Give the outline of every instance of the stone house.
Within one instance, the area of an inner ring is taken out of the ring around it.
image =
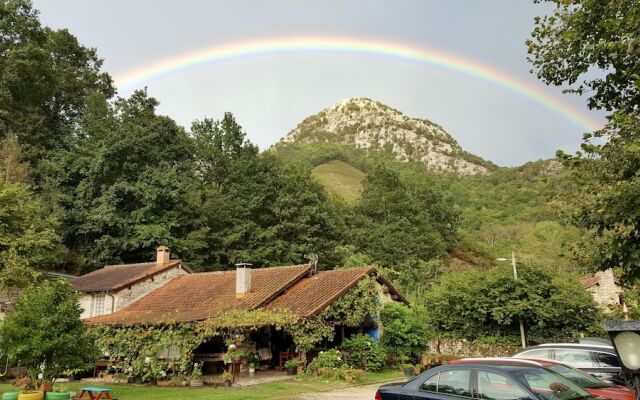
[[[622,288],[614,276],[612,268],[607,270],[598,272],[591,276],[584,277],[580,279],[582,286],[591,294],[598,305],[605,311],[610,311],[610,307],[622,304],[621,302],[620,296],[622,292]]]
[[[114,313],[126,307],[154,291],[162,287],[178,276],[193,273],[191,269],[180,260],[170,258],[171,254],[169,248],[165,246],[159,246],[156,253],[156,260],[152,262],[116,265],[109,265],[87,274],[77,277],[71,281],[74,286],[81,294],[80,304],[83,310],[82,319]]]
[[[381,304],[392,302],[408,303],[404,297],[372,267],[353,268],[324,271],[316,271],[312,265],[307,264],[253,269],[247,264],[238,264],[236,271],[229,271],[183,274],[176,276],[169,282],[136,301],[111,313],[86,319],[88,325],[144,326],[201,322],[234,311],[249,311],[261,309],[272,311],[287,310],[303,320],[317,315],[340,299],[365,278],[371,278],[375,286],[377,301]],[[270,368],[283,366],[283,356],[290,357],[295,353],[296,349],[291,337],[276,327],[266,324],[251,334],[250,340],[253,344],[255,353],[260,354],[260,360]],[[365,333],[377,338],[383,328],[377,316],[371,316],[356,327],[342,325],[339,321],[335,325],[336,336],[331,341],[320,343],[310,353],[316,352],[340,345],[344,339],[358,333]],[[227,347],[220,336],[204,342],[194,351],[193,360],[205,364],[208,371],[219,368]]]

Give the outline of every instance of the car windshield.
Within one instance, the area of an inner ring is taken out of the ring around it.
[[[559,374],[542,368],[522,368],[512,372],[512,375],[520,382],[531,389],[541,400],[578,400],[593,397],[582,388]]]
[[[583,388],[597,389],[611,386],[589,374],[581,371],[561,364],[551,366],[545,368],[559,374],[566,378],[570,380],[579,386]]]

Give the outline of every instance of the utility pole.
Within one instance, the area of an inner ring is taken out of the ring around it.
[[[521,344],[523,349],[526,348],[526,340],[524,324],[522,318],[520,318],[519,323],[521,339]],[[517,268],[516,264],[515,251],[512,251],[512,263],[514,278],[514,280],[518,280]]]

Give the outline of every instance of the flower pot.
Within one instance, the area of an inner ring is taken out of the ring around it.
[[[19,392],[8,392],[2,394],[2,400],[18,400]]]
[[[403,369],[404,373],[404,376],[407,377],[413,377],[414,375],[414,368],[405,368]]]
[[[68,400],[72,397],[71,396],[69,392],[47,392],[45,395],[45,400]]]
[[[293,376],[297,374],[297,367],[288,367],[287,370],[287,375],[292,376]]]
[[[194,387],[200,387],[204,385],[204,381],[201,379],[191,379],[189,382],[189,386]]]
[[[137,384],[142,384],[143,382],[142,377],[140,376],[136,376],[134,379],[134,383]]]
[[[227,388],[231,387],[232,385],[232,384],[231,380],[225,380],[224,383],[224,387]]]
[[[424,356],[421,358],[421,362],[423,366],[427,367],[431,362],[430,358],[428,356]]]
[[[168,380],[157,380],[157,386],[163,387],[167,387],[171,385],[169,384],[172,383]]]
[[[44,392],[36,391],[33,391],[29,392],[24,392],[19,394],[18,399],[19,400],[44,400]]]
[[[157,383],[157,378],[151,378],[150,377],[149,382],[151,385],[156,385]]]
[[[422,371],[422,368],[420,367],[415,367],[414,370],[415,375],[419,375]]]

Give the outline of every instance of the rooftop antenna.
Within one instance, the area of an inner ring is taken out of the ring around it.
[[[312,253],[314,254],[309,254],[304,256],[308,261],[309,259],[309,264],[312,268],[314,273],[315,272],[317,271],[318,255],[317,253]]]

